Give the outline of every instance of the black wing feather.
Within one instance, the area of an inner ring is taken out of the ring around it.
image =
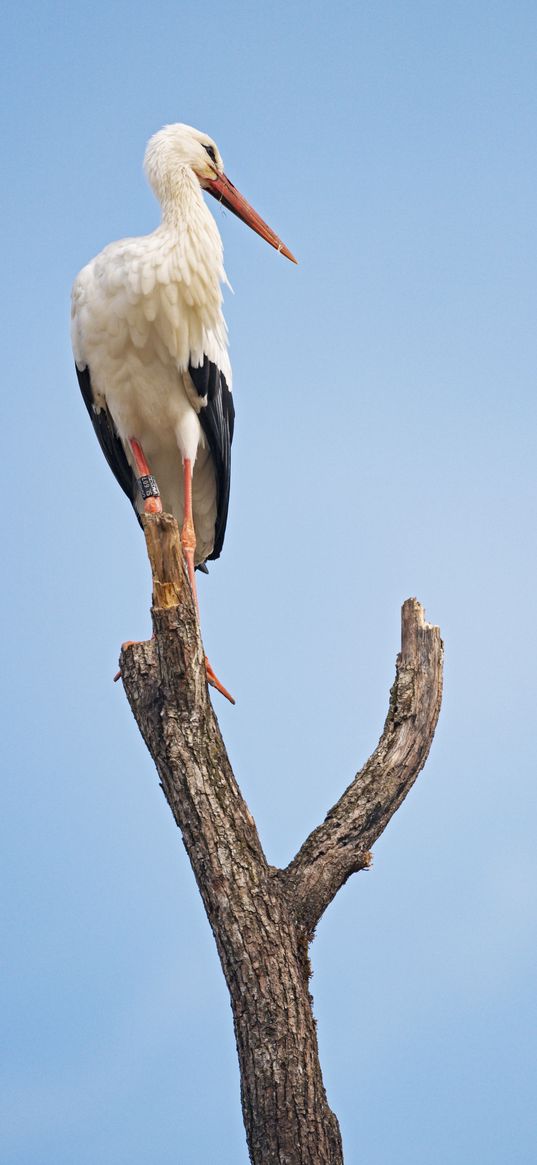
[[[197,368],[189,365],[189,373],[198,395],[206,400],[200,411],[199,418],[212,455],[215,473],[217,498],[217,513],[214,546],[212,553],[208,556],[209,560],[217,559],[222,551],[227,521],[230,488],[231,446],[233,437],[235,413],[233,399],[224,374],[205,356],[203,364]]]
[[[98,412],[94,407],[94,401],[89,368],[80,369],[75,365],[78,379],[83,398],[101,448],[109,466],[121,487],[131,502],[139,519],[135,504],[137,493],[137,482],[133,471],[127,459],[124,448],[111,416],[106,407],[102,406]]]

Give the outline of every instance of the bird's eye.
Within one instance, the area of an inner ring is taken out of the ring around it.
[[[202,143],[204,148],[215,165],[216,163],[216,156],[215,151],[213,146]]]

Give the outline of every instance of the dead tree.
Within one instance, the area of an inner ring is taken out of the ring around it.
[[[144,526],[153,579],[153,640],[124,647],[119,663],[129,704],[157,768],[163,791],[182,835],[213,933],[230,994],[240,1067],[242,1107],[250,1156],[254,1165],[340,1165],[344,1161],[338,1121],[327,1102],[320,1066],[309,984],[308,948],[321,915],[351,874],[369,866],[371,848],[407,794],[427,758],[440,709],[443,652],[439,629],[425,622],[423,609],[415,599],[407,599],[402,608],[402,638],[385,726],[377,748],[321,824],[310,835],[286,870],[268,864],[252,817],[235,780],[207,690],[204,656],[174,518],[164,514],[144,517]]]

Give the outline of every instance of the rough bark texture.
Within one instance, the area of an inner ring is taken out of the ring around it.
[[[308,945],[321,914],[350,874],[370,864],[370,849],[406,795],[428,755],[440,708],[442,676],[442,645],[438,628],[429,625],[417,600],[406,600],[402,613],[402,642],[386,723],[378,747],[322,824],[312,833],[285,871],[268,865],[252,817],[236,783],[207,691],[203,651],[174,519],[167,515],[150,515],[143,519],[153,576],[153,641],[125,646],[119,663],[128,700],[159,774],[162,787],[182,835],[211,926],[230,993],[240,1067],[242,1105],[250,1156],[254,1165],[341,1165],[343,1157],[338,1121],[328,1106],[318,1056],[317,1039],[308,986],[309,972]]]

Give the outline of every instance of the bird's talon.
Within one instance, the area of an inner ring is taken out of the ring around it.
[[[207,681],[210,685],[220,692],[231,704],[235,705],[235,700],[225,687],[220,683],[207,657],[205,657],[205,665]]]

